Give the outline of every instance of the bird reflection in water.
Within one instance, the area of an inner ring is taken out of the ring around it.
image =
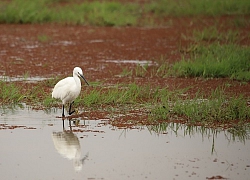
[[[77,172],[81,171],[85,160],[88,158],[88,152],[82,159],[81,154],[81,148],[80,143],[78,138],[72,131],[71,123],[70,121],[72,120],[69,120],[70,126],[70,130],[65,130],[64,125],[64,120],[63,123],[63,131],[61,132],[54,132],[52,133],[52,137],[55,148],[60,155],[65,158],[73,161],[73,165],[76,172]]]

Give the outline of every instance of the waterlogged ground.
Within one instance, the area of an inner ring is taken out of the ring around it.
[[[227,78],[213,79],[162,77],[157,76],[157,72],[153,68],[161,59],[165,62],[171,63],[181,60],[182,56],[190,56],[190,46],[194,42],[193,32],[214,26],[221,33],[229,31],[234,31],[238,32],[236,43],[244,46],[250,45],[249,30],[249,26],[239,27],[232,26],[233,17],[222,17],[218,18],[172,18],[165,20],[169,23],[163,27],[154,28],[148,27],[103,27],[73,26],[50,24],[44,24],[40,25],[34,24],[17,25],[11,24],[0,24],[0,79],[6,78],[14,81],[18,78],[29,80],[35,77],[38,79],[70,76],[75,65],[81,67],[87,80],[91,82],[99,83],[104,86],[107,86],[119,83],[135,83],[139,85],[149,84],[155,86],[167,87],[171,90],[178,88],[190,88],[189,93],[193,94],[199,91],[209,92],[219,86],[224,86],[227,92],[233,94],[237,94],[241,93],[249,97],[250,95],[250,83],[234,81]],[[128,75],[127,73],[134,69],[139,65],[148,65],[147,73],[143,75]]]
[[[183,125],[173,124],[164,124],[156,126],[134,126],[130,128],[114,127],[108,119],[101,119],[95,120],[85,117],[62,121],[61,119],[56,117],[61,111],[53,108],[50,112],[32,110],[28,108],[19,108],[17,107],[13,109],[7,108],[1,108],[0,131],[1,156],[0,163],[0,169],[1,179],[24,179],[28,180],[39,179],[76,179],[109,179],[212,179],[248,179],[250,170],[250,159],[249,155],[250,147],[250,132],[249,128],[241,131],[242,133],[235,134],[233,129],[225,131],[219,130],[206,129],[199,127],[187,127]]]
[[[220,129],[207,129],[200,127],[190,127],[176,123],[143,126],[129,125],[111,121],[107,111],[102,117],[96,116],[94,111],[75,119],[77,125],[71,122],[72,128],[69,127],[69,121],[65,120],[63,129],[63,121],[55,116],[61,116],[61,110],[52,108],[48,111],[36,111],[31,109],[35,107],[26,108],[0,107],[0,155],[0,173],[1,179],[66,179],[103,179],[107,180],[114,179],[224,179],[249,179],[250,173],[250,134],[249,127],[232,127],[224,131]],[[216,18],[167,18],[164,27],[153,28],[149,27],[101,27],[73,26],[50,24],[35,25],[31,24],[21,25],[0,24],[0,80],[15,82],[21,82],[30,86],[36,86],[38,81],[46,79],[71,75],[75,66],[81,67],[87,80],[92,84],[108,87],[121,83],[166,87],[170,90],[190,87],[185,95],[190,96],[194,95],[197,91],[209,92],[222,84],[227,94],[243,94],[246,98],[250,97],[250,83],[235,81],[227,78],[213,79],[165,77],[158,77],[152,69],[161,58],[170,63],[180,60],[184,56],[189,56],[189,49],[192,38],[193,30],[197,30],[212,26],[222,32],[230,30],[239,32],[236,43],[246,46],[250,45],[249,26],[234,27],[232,17],[220,17]],[[138,65],[148,65],[148,71],[144,76],[129,75],[124,75],[125,73],[135,69]],[[52,87],[48,86],[46,91],[50,92]],[[140,115],[136,114],[141,121]]]

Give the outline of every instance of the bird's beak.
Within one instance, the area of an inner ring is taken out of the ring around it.
[[[88,86],[89,84],[85,78],[82,74],[78,73],[79,76],[85,81]]]

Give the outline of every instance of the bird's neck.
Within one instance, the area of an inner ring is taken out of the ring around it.
[[[81,87],[81,83],[80,79],[76,76],[74,76],[74,79],[76,83],[76,85]]]

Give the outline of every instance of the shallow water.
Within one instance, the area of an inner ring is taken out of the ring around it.
[[[152,65],[156,64],[152,61],[148,60],[101,60],[101,62],[108,62],[120,64],[125,64],[123,63],[128,64],[137,64],[142,66],[147,65]]]
[[[0,161],[0,169],[1,179],[23,179],[27,180],[40,179],[61,179],[59,180],[80,179],[160,179],[204,179],[213,177],[235,179],[248,179],[250,174],[250,145],[249,130],[243,137],[236,137],[225,131],[216,131],[207,129],[195,128],[189,128],[172,124],[167,127],[164,131],[157,133],[155,132],[161,128],[156,127],[144,126],[131,129],[120,129],[109,124],[107,120],[76,119],[79,124],[77,128],[71,121],[72,127],[69,127],[69,121],[65,120],[63,129],[63,121],[55,116],[60,115],[61,111],[56,109],[52,112],[36,111],[25,108],[23,109],[18,108],[14,109],[0,109],[0,142],[1,146],[0,151],[1,156]]]
[[[41,81],[48,79],[49,78],[39,77],[28,77],[20,76],[14,77],[4,76],[0,76],[0,81],[11,82],[18,82],[16,81],[25,82],[31,82],[29,83]]]

